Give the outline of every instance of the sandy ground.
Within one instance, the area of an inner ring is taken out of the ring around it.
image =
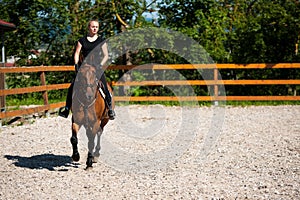
[[[29,123],[20,126],[12,125],[0,128],[0,199],[134,199],[268,199],[300,199],[300,106],[261,106],[239,107],[167,107],[159,105],[147,106],[132,105],[116,107],[117,118],[106,126],[101,139],[102,148],[99,160],[94,166],[92,170],[86,171],[85,166],[87,150],[83,127],[79,133],[81,160],[77,163],[72,161],[70,157],[72,151],[70,142],[71,130],[70,117],[67,119],[56,116],[44,118],[31,119]]]

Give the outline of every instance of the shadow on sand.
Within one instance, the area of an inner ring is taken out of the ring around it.
[[[68,168],[72,167],[74,168],[78,168],[80,164],[76,163],[73,163],[71,158],[72,157],[63,155],[45,154],[40,154],[42,155],[37,155],[29,157],[7,155],[3,156],[9,160],[10,160],[14,161],[13,164],[18,167],[33,169],[47,169],[51,171],[68,171]],[[55,169],[55,168],[59,168],[60,169]]]

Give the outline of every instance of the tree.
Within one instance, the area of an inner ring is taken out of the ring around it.
[[[299,54],[297,55],[297,44],[299,44],[300,26],[300,2],[292,0],[277,0],[273,1],[261,0],[222,0],[218,1],[212,0],[207,1],[197,0],[188,1],[176,0],[166,0],[160,4],[159,12],[161,17],[160,24],[164,26],[186,34],[190,37],[199,42],[213,58],[215,62],[222,63],[226,62],[241,63],[252,63],[263,62],[267,63],[290,62],[299,62],[300,58]],[[295,78],[300,76],[299,72],[293,72],[287,73],[286,70],[253,70],[246,73],[243,71],[230,71],[221,71],[222,77],[226,79],[249,78],[255,79],[263,77],[267,79],[286,78]],[[227,91],[233,94],[252,94],[256,93],[266,94],[279,93],[283,94],[287,92],[286,86],[282,86],[267,91],[263,88],[250,88],[238,90],[231,88]]]
[[[242,0],[225,0],[217,1],[213,0],[205,1],[200,0],[194,1],[168,0],[161,3],[159,11],[161,18],[160,24],[162,25],[184,33],[196,40],[209,52],[216,62],[233,62],[238,63],[261,62],[282,62],[299,61],[299,56],[295,55],[295,44],[299,41],[300,27],[299,18],[300,20],[300,1],[284,0],[269,1],[265,0],[254,0],[250,1]]]
[[[46,1],[34,0],[2,0],[0,3],[0,12],[3,13],[3,19],[15,24],[17,27],[13,34],[7,35],[6,45],[8,50],[7,55],[14,55],[20,58],[18,65],[55,65],[72,64],[72,53],[76,40],[87,32],[87,22],[91,19],[99,19],[100,23],[100,33],[107,37],[113,36],[121,31],[120,22],[116,16],[131,25],[134,15],[139,21],[146,1],[139,1],[127,0],[115,2],[114,1],[86,0],[50,0]],[[43,50],[38,58],[28,63],[28,56],[32,54],[31,50]]]
[[[228,22],[227,18],[227,14],[222,6],[219,1],[210,0],[208,1],[185,1],[169,0],[160,4],[159,12],[161,16],[160,22],[161,26],[170,28],[174,30],[179,31],[194,39],[196,41],[206,49],[210,53],[214,60],[216,60],[219,62],[227,62],[228,58],[226,49],[223,43],[226,41],[226,37],[228,28],[227,26]]]
[[[244,2],[244,6],[239,10],[242,16],[237,24],[235,24],[235,29],[233,33],[234,37],[231,41],[232,51],[232,55],[234,62],[240,63],[259,62],[274,62],[272,63],[281,62],[298,62],[300,57],[295,54],[295,45],[297,42],[300,32],[300,25],[299,21],[300,17],[300,5],[299,1],[279,0],[274,1],[253,1],[249,3]]]
[[[75,43],[82,35],[86,33],[87,23],[90,19],[99,19],[101,34],[108,38],[132,29],[158,26],[167,30],[174,30],[184,34],[200,44],[208,52],[215,62],[221,63],[288,62],[300,62],[300,55],[296,49],[300,39],[300,3],[296,0],[277,0],[273,1],[261,0],[191,0],[187,1],[179,0],[152,1],[144,0],[122,0],[118,1],[112,0],[107,1],[95,0],[50,0],[46,1],[36,0],[0,0],[1,19],[16,24],[17,29],[12,33],[6,35],[7,55],[14,55],[20,58],[18,65],[56,65],[73,64],[72,54]],[[115,58],[116,64],[141,64],[153,62],[160,63],[186,63],[187,61],[174,53],[165,50],[148,48],[132,52],[126,51],[126,57],[122,56]],[[161,33],[158,37],[160,44],[165,45],[169,49],[175,47],[174,38],[169,33]],[[226,72],[222,76],[232,79],[248,76],[254,77],[260,74],[255,71],[249,74]],[[126,49],[131,45],[143,42],[148,34],[141,34],[122,46]],[[155,9],[158,13],[158,22],[149,22],[142,16],[146,12],[152,13]],[[279,71],[273,74],[267,71],[263,75],[276,77],[281,76],[287,77],[300,76]],[[32,54],[32,50],[42,50],[37,58],[29,61],[28,57]],[[182,57],[189,56],[188,51],[184,51]],[[120,77],[121,75],[112,74],[113,77]],[[192,78],[198,75],[189,74]]]

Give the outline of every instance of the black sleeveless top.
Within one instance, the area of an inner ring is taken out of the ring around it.
[[[100,44],[104,41],[102,37],[98,36],[98,38],[94,41],[92,42],[88,41],[87,36],[80,38],[79,41],[82,46],[81,50],[82,52],[83,57],[86,58],[89,53],[95,48],[98,46],[100,46]]]
[[[98,38],[94,41],[92,42],[88,41],[87,36],[86,36],[81,38],[77,41],[82,45],[81,51],[83,58],[83,59],[85,62],[97,67],[100,66],[101,61],[103,56],[102,47],[101,43],[105,40],[102,37],[98,36]]]

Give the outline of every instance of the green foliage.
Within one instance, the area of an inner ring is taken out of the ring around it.
[[[73,55],[75,42],[87,32],[87,22],[91,19],[98,19],[100,23],[100,33],[111,42],[110,49],[117,53],[113,59],[114,64],[130,64],[141,65],[149,63],[171,64],[176,63],[258,63],[300,62],[300,53],[296,54],[296,46],[300,40],[300,1],[277,0],[273,1],[262,0],[254,1],[238,0],[234,1],[196,0],[191,1],[173,0],[158,1],[134,0],[107,1],[75,0],[1,0],[0,5],[1,19],[15,24],[17,29],[5,34],[6,55],[19,58],[17,64],[21,66],[46,65],[73,65]],[[300,79],[299,70],[280,70],[268,69],[266,70],[221,70],[221,76],[225,79]],[[266,87],[248,86],[246,87],[226,87],[226,93],[234,95],[268,94],[284,95],[300,89],[294,86]],[[7,88],[17,88],[29,86],[40,85],[39,74],[9,74],[6,79]],[[132,87],[130,92],[134,95],[173,95],[172,90],[161,87]],[[46,73],[46,79],[49,84],[71,82],[75,73]],[[41,99],[41,93],[8,96],[8,102],[24,101],[24,99]],[[196,80],[203,79],[200,71],[182,70],[178,72],[186,79]],[[109,81],[118,81],[126,71],[118,72],[112,70],[105,73]],[[50,102],[65,98],[66,90],[49,92]],[[208,95],[207,87],[194,86],[194,91],[200,95]],[[148,79],[146,74],[134,72],[131,78],[138,80]],[[175,74],[162,73],[160,78],[167,80],[175,79]],[[152,21],[147,21],[144,17],[144,13],[154,17]],[[124,26],[117,16],[121,18],[128,26]],[[31,57],[39,50],[36,58]],[[182,93],[189,93],[183,89]]]
[[[17,88],[22,88],[41,85],[40,74],[38,73],[12,73],[10,74],[6,74],[6,84],[8,89]],[[43,104],[43,100],[42,93],[38,92],[28,93],[16,95],[10,95],[6,97],[6,99],[8,106],[17,105],[41,104]],[[46,72],[46,84],[52,84],[67,83],[72,81],[75,75],[75,72]],[[56,90],[48,92],[48,97],[50,102],[59,102],[64,101],[67,90]]]
[[[39,79],[38,74],[34,73],[35,74],[29,74],[23,73],[21,74],[12,74],[6,75],[6,80],[7,88],[11,89],[12,88],[22,88],[28,86],[36,86],[40,85],[39,83]],[[35,99],[41,99],[42,95],[39,93],[25,93],[27,94],[17,95],[11,95],[7,97],[7,100],[11,102],[16,103],[17,106],[18,104],[18,102],[23,99],[30,99],[28,98]]]
[[[244,0],[232,1],[185,1],[169,0],[161,3],[160,8],[161,19],[160,23],[164,26],[185,33],[201,44],[211,55],[215,62],[222,63],[230,62],[235,63],[249,63],[264,62],[268,63],[285,62],[300,62],[300,57],[295,52],[295,45],[300,36],[300,6],[299,2],[282,0],[270,1],[265,0],[257,1],[248,1]]]

